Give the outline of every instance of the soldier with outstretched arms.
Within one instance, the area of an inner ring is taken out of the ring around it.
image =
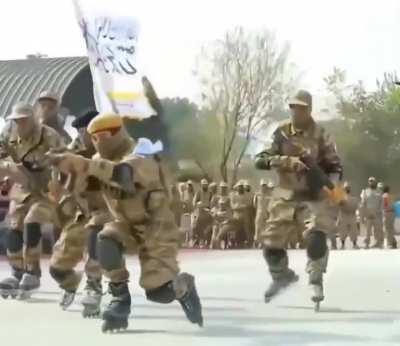
[[[167,188],[159,155],[152,153],[148,155],[136,152],[135,144],[129,136],[123,124],[120,116],[113,114],[104,114],[93,119],[87,128],[97,152],[96,158],[90,159],[69,153],[61,154],[48,154],[48,160],[65,174],[74,174],[81,176],[94,177],[100,181],[102,192],[113,221],[106,223],[98,236],[98,258],[105,275],[109,280],[109,290],[112,296],[111,302],[103,314],[103,331],[123,329],[127,328],[131,305],[131,297],[128,286],[129,274],[125,266],[124,253],[127,242],[136,242],[141,269],[140,284],[145,291],[147,299],[160,303],[170,303],[175,300],[180,303],[187,317],[191,322],[202,326],[203,320],[200,300],[196,289],[194,277],[187,273],[181,273],[177,261],[179,234],[173,214],[170,208]]]

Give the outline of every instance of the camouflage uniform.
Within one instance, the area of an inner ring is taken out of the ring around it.
[[[251,183],[247,180],[245,180],[244,183],[245,192],[247,199],[247,211],[249,220],[250,228],[250,236],[249,234],[250,241],[249,246],[251,246],[251,243],[254,242],[255,236],[255,222],[254,222],[256,215],[256,210],[253,203],[255,194],[252,190]]]
[[[106,276],[110,281],[109,288],[113,298],[103,315],[106,330],[115,319],[125,325],[130,311],[131,300],[127,283],[129,276],[123,257],[123,252],[129,244],[134,243],[138,252],[141,271],[140,284],[149,300],[168,304],[177,298],[190,321],[202,325],[201,305],[195,287],[193,276],[184,273],[180,274],[177,260],[179,235],[173,214],[170,209],[161,163],[157,155],[133,152],[134,144],[127,134],[120,117],[116,115],[97,116],[88,126],[88,131],[92,137],[99,155],[91,160],[70,154],[49,156],[53,163],[63,172],[74,171],[78,174],[84,174],[95,177],[101,181],[101,187],[108,208],[114,220],[105,224],[98,238],[99,259]]]
[[[183,208],[185,213],[192,213],[193,211],[193,204],[194,194],[195,196],[193,184],[190,180],[187,183],[182,186],[182,196],[181,194]]]
[[[311,196],[306,174],[305,166],[299,157],[305,152],[314,159],[323,170],[333,178],[338,178],[341,167],[335,144],[323,128],[314,121],[310,115],[307,123],[303,124],[301,129],[296,128],[291,120],[283,122],[274,133],[272,145],[257,156],[256,166],[260,169],[276,169],[279,177],[279,186],[275,188],[269,207],[269,217],[264,230],[259,235],[264,247],[264,256],[268,265],[273,281],[272,285],[266,293],[266,300],[270,290],[273,296],[278,288],[292,281],[295,276],[294,272],[288,268],[288,257],[285,248],[291,233],[300,227],[305,229],[304,235],[307,239],[307,249],[308,261],[306,270],[309,275],[309,281],[313,289],[318,288],[318,301],[323,300],[322,289],[322,279],[328,263],[328,251],[326,243],[327,236],[333,231],[332,227],[334,223],[331,210],[334,205],[321,190],[319,196]],[[299,91],[293,104],[311,109],[312,99],[311,95],[305,91]],[[287,142],[281,138],[288,138]]]
[[[230,205],[230,200],[228,186],[226,182],[222,181],[219,186],[219,192],[213,195],[211,199],[210,205],[211,209],[217,208],[221,199],[227,200],[229,207]]]
[[[375,243],[372,247],[382,247],[384,238],[383,235],[383,227],[382,223],[383,215],[382,216],[383,208],[383,202],[382,195],[378,189],[369,187],[362,191],[361,196],[361,203],[360,207],[361,217],[364,222],[365,222],[367,234],[365,240],[365,246],[368,248],[370,244],[370,240],[372,233],[372,228],[374,232]],[[372,180],[371,178],[368,180]]]
[[[10,226],[7,254],[14,275],[19,281],[25,272],[26,273],[37,278],[41,276],[40,264],[41,248],[40,244],[41,236],[41,226],[46,223],[58,224],[54,203],[48,196],[52,172],[48,167],[42,165],[46,153],[51,149],[62,148],[64,144],[59,135],[52,129],[44,125],[37,124],[33,118],[33,108],[26,104],[16,104],[10,119],[28,118],[32,123],[32,128],[29,136],[24,138],[19,137],[16,126],[12,125],[6,126],[6,132],[2,134],[2,157],[9,157],[11,161],[1,161],[0,173],[2,177],[10,177],[14,184],[10,192],[11,201],[9,214]]]
[[[236,239],[237,227],[233,221],[233,216],[232,211],[229,204],[229,199],[225,198],[218,199],[218,206],[212,210],[212,215],[214,219],[212,236],[211,245],[212,248],[219,248],[221,240],[225,240],[225,247],[235,247],[236,243]]]
[[[357,240],[359,233],[357,225],[357,221],[356,212],[358,208],[359,202],[357,198],[353,196],[349,193],[346,200],[340,207],[337,228],[338,226],[338,231],[342,244],[342,250],[344,247],[346,238],[349,237],[353,244],[353,248],[358,248]]]
[[[210,209],[211,209],[217,206],[216,201],[217,191],[218,187],[217,183],[213,182],[212,181],[209,185],[210,199]]]
[[[257,242],[259,241],[259,236],[261,232],[265,227],[265,224],[268,218],[268,209],[269,203],[271,199],[271,194],[273,186],[265,181],[263,179],[260,184],[262,190],[262,186],[268,187],[269,191],[267,190],[263,191],[263,190],[259,191],[259,192],[255,194],[253,204],[256,211],[255,224],[255,232],[254,241]]]
[[[181,219],[183,212],[183,207],[182,202],[180,198],[178,190],[175,184],[171,186],[170,192],[170,207],[174,215],[175,219],[175,221],[178,226],[179,227],[181,223]]]
[[[51,117],[45,119],[41,117],[39,120],[41,124],[45,125],[54,129],[63,139],[66,144],[69,144],[72,140],[70,136],[64,128],[63,117],[57,113],[60,107],[59,103],[59,99],[56,94],[46,90],[46,91],[41,92],[37,101],[38,104],[37,107],[41,108],[41,102],[47,100],[54,102],[56,107],[57,112]]]
[[[205,208],[210,208],[210,203],[212,196],[211,192],[209,191],[208,184],[207,180],[203,179],[201,182],[201,189],[195,193],[193,200],[193,206],[195,210],[199,202],[200,202],[202,207]]]
[[[101,188],[100,183],[95,177],[89,177],[86,179],[77,179],[73,184],[72,191],[64,195],[59,202],[58,215],[62,225],[62,231],[60,236],[54,247],[52,256],[50,262],[50,273],[64,291],[73,293],[77,290],[81,277],[74,269],[84,257],[84,253],[88,249],[88,257],[85,266],[85,272],[87,276],[89,285],[95,283],[99,286],[102,275],[100,265],[97,259],[96,250],[95,252],[97,236],[105,223],[111,221],[105,202],[101,193]],[[77,140],[72,143],[71,148],[74,152],[87,158],[91,158],[95,151],[84,150],[78,145]],[[74,179],[70,175],[68,179]]]
[[[249,205],[249,197],[244,190],[244,182],[240,181],[235,185],[235,190],[231,196],[230,200],[231,204],[231,208],[233,212],[233,218],[239,226],[240,229],[238,237],[239,237],[239,241],[248,243],[247,244],[248,247],[253,243],[252,228],[251,224],[252,222]],[[239,191],[243,187],[243,192]]]

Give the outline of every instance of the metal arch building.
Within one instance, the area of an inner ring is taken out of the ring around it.
[[[22,100],[30,103],[33,105],[41,92],[45,90],[49,90],[59,95],[61,102],[61,106],[69,110],[68,114],[77,115],[88,109],[96,109],[93,94],[93,82],[87,57],[72,57],[50,58],[31,57],[27,59],[0,61],[0,119],[6,117],[11,111],[13,105],[17,102]],[[153,141],[160,139],[164,143],[165,153],[169,153],[169,149],[168,131],[161,112],[160,116],[154,117],[139,122],[130,122],[126,123],[128,131],[133,138],[147,137]]]
[[[0,61],[0,116],[4,117],[11,111],[12,105],[21,100],[34,104],[40,93],[44,90],[50,90],[58,94],[61,100],[62,107],[67,108],[71,114],[77,114],[86,108],[95,108],[92,86],[92,79],[87,57],[77,57],[43,58],[33,57],[29,59]]]

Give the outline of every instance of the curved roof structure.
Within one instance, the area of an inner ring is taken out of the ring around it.
[[[88,61],[87,57],[44,58],[38,58],[34,57],[22,60],[14,60],[0,61],[0,116],[3,117],[9,114],[13,104],[20,100],[34,104],[41,91],[46,90],[51,90],[59,95],[62,105],[71,108],[64,101],[68,90],[76,79],[83,74],[90,76],[85,76],[85,80],[91,79]],[[87,91],[92,95],[91,85],[87,85]]]

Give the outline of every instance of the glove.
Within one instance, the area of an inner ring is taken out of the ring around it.
[[[60,154],[46,153],[46,162],[51,165],[59,169],[62,173],[67,174],[71,173],[80,174],[84,174],[88,171],[89,165],[90,160],[88,160],[78,155],[73,154],[69,153]]]
[[[308,168],[302,161],[299,157],[293,156],[284,156],[282,157],[281,158],[281,162],[280,166],[281,168],[298,174],[298,173],[302,173],[308,170]]]
[[[331,191],[328,187],[324,187],[324,190],[329,200],[333,202],[334,204],[343,205],[345,204],[347,200],[347,196],[343,188],[336,186]]]

